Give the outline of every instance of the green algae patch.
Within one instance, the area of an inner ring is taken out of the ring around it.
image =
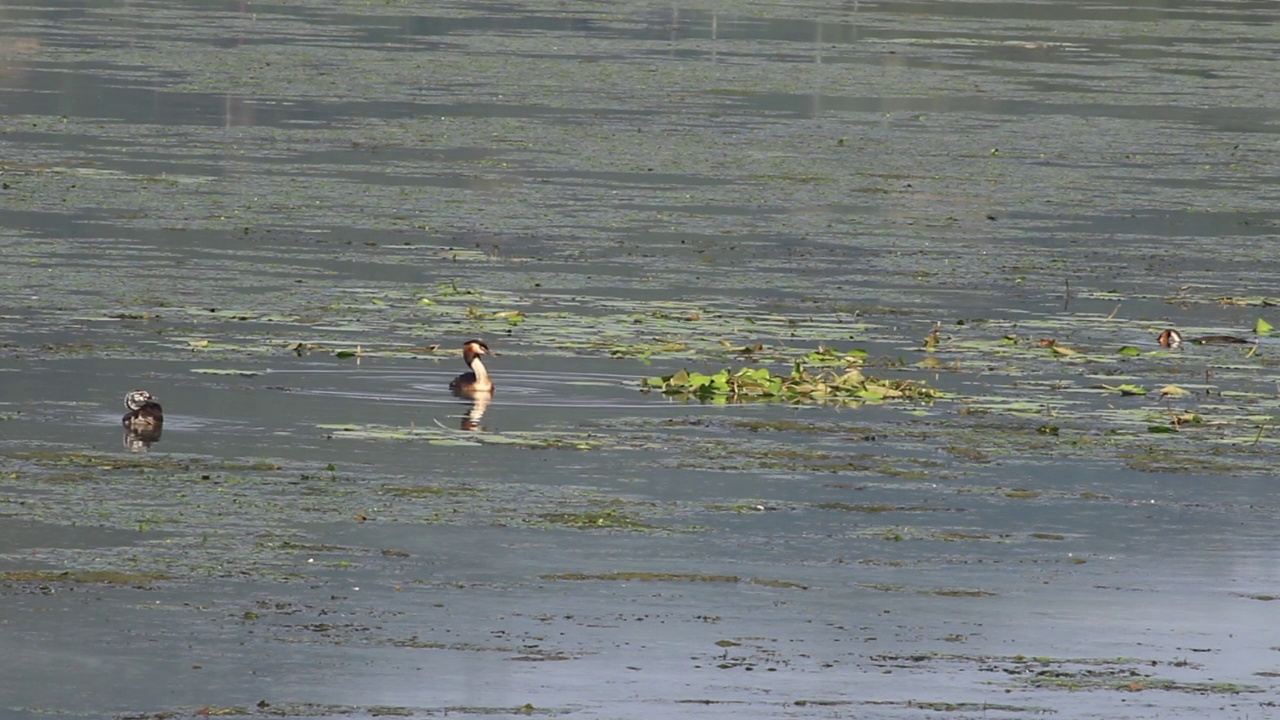
[[[199,374],[212,375],[249,377],[260,375],[260,372],[253,370],[225,368],[195,368],[190,370],[190,372]]]
[[[1194,666],[1185,660],[1162,661],[1134,658],[1051,658],[1047,657],[967,655],[928,652],[912,654],[887,653],[870,656],[872,665],[890,668],[934,669],[941,664],[971,664],[980,671],[997,674],[1009,685],[1041,690],[1141,692],[1148,691],[1180,692],[1207,695],[1233,695],[1264,692],[1265,688],[1237,683],[1181,681],[1155,676],[1151,669],[1163,666],[1176,669]]]
[[[828,425],[790,420],[770,420],[738,419],[729,421],[728,426],[754,433],[769,432],[814,433],[826,433],[833,432],[834,428]],[[847,428],[841,428],[842,433],[857,434],[860,430]]]
[[[610,508],[605,510],[576,512],[557,512],[540,514],[538,517],[549,524],[578,529],[612,529],[638,531],[653,531],[666,529],[633,518],[617,509]]]
[[[1041,497],[1043,493],[1040,491],[1021,489],[1010,489],[1003,493],[1004,497],[1011,499],[1033,499]]]
[[[13,583],[55,583],[59,582],[85,584],[124,585],[138,587],[148,586],[157,581],[174,579],[172,575],[160,572],[129,572],[104,570],[88,571],[0,571],[0,582]]]
[[[505,716],[558,717],[570,712],[566,708],[554,707],[536,707],[531,704],[509,707],[459,705],[424,708],[419,706],[349,705],[312,703],[273,703],[263,700],[251,707],[211,705],[137,715],[124,716],[131,718],[147,717],[162,720],[168,718],[193,716],[197,717],[296,718],[373,717],[402,717],[407,718],[429,716]]]
[[[13,451],[0,453],[0,458],[27,463],[44,468],[78,468],[102,470],[177,471],[209,470],[222,471],[277,471],[282,467],[265,459],[246,462],[217,460],[206,458],[186,457],[167,455],[123,454],[117,455],[43,450],[39,451]]]
[[[1045,715],[1054,714],[1053,710],[1044,707],[1024,706],[1006,704],[982,702],[957,702],[912,700],[903,702],[899,701],[869,701],[867,705],[884,706],[897,706],[907,709],[954,713],[971,713],[981,717],[993,712],[1007,712]]]
[[[843,451],[849,444],[842,439],[834,439],[824,446],[798,445],[755,438],[749,443],[727,442],[714,438],[688,440],[681,456],[671,462],[680,467],[721,472],[772,472],[883,476],[911,481],[946,478],[955,474],[946,465],[931,458],[904,456],[887,458],[881,454]]]
[[[1265,692],[1264,688],[1254,685],[1214,682],[1187,682],[1142,675],[1133,677],[1126,671],[1118,671],[1119,677],[1095,676],[1081,673],[1045,674],[1021,680],[1020,684],[1037,689],[1074,691],[1089,690],[1108,690],[1125,692],[1166,691],[1200,694],[1229,695]]]
[[[620,571],[618,572],[593,574],[585,573],[568,573],[546,574],[538,576],[545,580],[578,581],[612,581],[635,582],[708,582],[731,583],[741,582],[742,578],[735,575],[721,575],[682,573],[643,572],[635,571]]]
[[[937,589],[923,589],[917,590],[918,594],[942,597],[963,597],[967,598],[990,597],[998,595],[998,593],[992,591],[977,589],[949,588],[939,588]]]
[[[882,592],[895,593],[910,593],[921,595],[942,597],[971,598],[998,596],[996,592],[978,589],[950,588],[915,588],[900,584],[884,583],[858,583],[859,587]]]
[[[710,583],[744,583],[779,588],[808,589],[807,585],[790,581],[762,578],[745,578],[735,575],[719,575],[709,574],[620,571],[618,572],[593,574],[589,573],[561,573],[540,575],[540,579],[558,581],[607,581],[630,582],[679,582]]]
[[[809,589],[808,585],[791,581],[765,578],[752,578],[746,581],[752,584],[766,587],[781,588]]]
[[[427,485],[423,486],[383,486],[382,491],[390,495],[403,498],[428,498],[453,497],[482,494],[483,490],[479,488],[468,486],[450,486]]]
[[[18,461],[27,462],[41,467],[86,468],[101,470],[187,470],[202,461],[192,461],[162,456],[140,455],[111,455],[76,452],[41,451],[4,452],[3,457]]]
[[[1239,450],[1232,452],[1224,448],[1209,448],[1201,452],[1184,452],[1154,448],[1142,451],[1120,453],[1119,457],[1129,469],[1146,472],[1184,474],[1227,475],[1247,473],[1257,469],[1247,456],[1260,454]]]
[[[824,502],[814,504],[813,507],[817,509],[856,513],[875,514],[898,512],[908,513],[925,512],[955,512],[961,509],[955,508],[924,506],[915,506],[880,504],[859,504],[839,502]]]
[[[976,447],[957,445],[951,445],[942,449],[948,453],[958,458],[975,463],[989,463],[991,459],[989,454]]]
[[[711,374],[682,370],[671,375],[645,379],[642,390],[695,399],[704,402],[782,401],[855,404],[891,400],[932,400],[942,396],[941,392],[920,382],[908,380],[880,380],[862,373],[864,352],[842,353],[835,351],[819,350],[794,361],[790,374],[776,374],[764,367],[745,367],[735,371],[727,369]]]

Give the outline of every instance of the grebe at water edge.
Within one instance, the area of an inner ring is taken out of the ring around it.
[[[494,387],[487,370],[479,356],[485,355],[496,356],[484,342],[477,339],[468,341],[463,346],[463,358],[471,371],[458,376],[451,381],[449,387],[454,394],[461,397],[469,397],[479,394],[489,394],[493,392]]]

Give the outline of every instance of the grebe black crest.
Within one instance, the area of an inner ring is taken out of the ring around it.
[[[458,376],[451,381],[450,388],[455,395],[466,397],[493,392],[494,387],[487,370],[480,358],[484,355],[496,356],[482,340],[468,340],[463,346],[463,359],[471,370]]]

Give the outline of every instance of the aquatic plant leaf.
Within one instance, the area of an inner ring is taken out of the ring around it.
[[[798,361],[805,365],[821,367],[838,365],[861,364],[868,355],[867,351],[859,349],[847,351],[840,351],[828,348],[824,348],[811,352]]]
[[[1189,391],[1175,385],[1167,385],[1160,388],[1159,393],[1160,397],[1181,397],[1189,394]]]
[[[1125,384],[1114,386],[1104,384],[1097,386],[1108,391],[1118,392],[1123,395],[1147,395],[1147,390],[1135,384]]]
[[[734,377],[744,381],[748,381],[760,384],[768,383],[772,377],[772,373],[766,368],[744,368],[734,375]]]
[[[1265,320],[1259,318],[1255,321],[1254,332],[1259,335],[1268,335],[1273,331],[1273,326]]]
[[[513,326],[517,326],[525,321],[526,317],[522,311],[515,310],[513,311],[500,311],[493,314],[493,318],[506,320],[509,325]]]
[[[1137,347],[1125,345],[1119,348],[1116,352],[1116,354],[1134,357],[1141,356],[1141,350]]]

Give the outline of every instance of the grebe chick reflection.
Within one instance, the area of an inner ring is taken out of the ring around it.
[[[455,396],[467,398],[474,398],[478,395],[488,395],[493,392],[494,387],[487,370],[480,358],[483,355],[495,355],[484,342],[477,339],[468,341],[463,346],[463,357],[471,371],[458,376],[451,381],[450,388]]]

